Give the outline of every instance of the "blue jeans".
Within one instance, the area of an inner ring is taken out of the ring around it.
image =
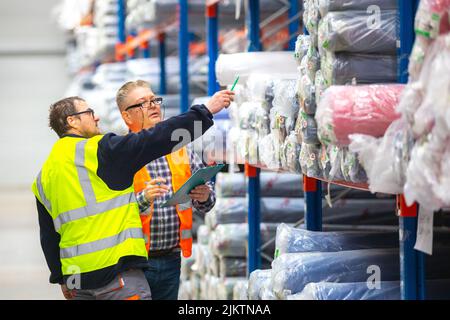
[[[180,281],[181,258],[180,251],[163,256],[149,258],[149,268],[143,271],[150,287],[152,300],[177,300]]]

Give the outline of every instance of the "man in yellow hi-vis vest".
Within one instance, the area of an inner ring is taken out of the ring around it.
[[[192,222],[193,206],[201,215],[212,209],[215,203],[215,196],[210,184],[201,185],[192,190],[190,196],[192,201],[174,206],[161,207],[162,203],[175,192],[190,178],[191,173],[205,166],[197,154],[188,147],[184,147],[171,154],[159,158],[147,164],[135,175],[134,184],[137,200],[139,205],[144,236],[149,259],[149,267],[144,271],[152,292],[152,300],[177,300],[180,281],[181,253],[185,258],[192,255]],[[119,89],[116,96],[116,101],[123,118],[131,132],[139,132],[144,129],[149,129],[162,121],[163,115],[161,109],[164,98],[155,96],[147,82],[138,80],[128,82]]]
[[[230,104],[233,97],[229,91],[217,92],[206,105],[193,106],[188,112],[163,122],[151,129],[120,136],[113,134],[100,135],[97,124],[99,120],[83,99],[76,97],[65,98],[51,105],[49,118],[51,128],[61,137],[55,144],[32,186],[36,199],[39,218],[41,243],[47,263],[51,272],[50,283],[60,283],[65,298],[72,299],[148,299],[152,296],[143,272],[148,265],[138,206],[134,195],[133,180],[135,173],[147,163],[162,156],[173,152],[190,141],[173,141],[172,132],[176,129],[184,129],[195,140],[194,127],[201,123],[201,131],[195,130],[195,134],[202,134],[213,124],[212,115]]]

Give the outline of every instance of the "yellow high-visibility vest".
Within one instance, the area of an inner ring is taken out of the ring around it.
[[[117,191],[111,189],[97,176],[98,160],[97,155],[98,143],[103,136],[99,135],[89,139],[72,137],[65,137],[57,141],[32,186],[33,192],[37,198],[46,208],[53,220],[56,230],[61,236],[60,245],[60,258],[62,265],[62,275],[69,275],[94,271],[115,265],[124,256],[138,256],[147,257],[140,218],[138,205],[135,198],[133,184],[124,190]]]

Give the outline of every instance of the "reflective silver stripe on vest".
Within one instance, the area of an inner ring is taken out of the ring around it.
[[[38,174],[36,181],[37,186],[39,195],[45,207],[50,211],[51,211],[51,204],[49,200],[47,199],[43,190],[43,188],[41,180],[41,170]]]
[[[89,178],[88,171],[85,166],[85,147],[88,140],[83,140],[78,142],[76,146],[75,163],[78,175],[79,176],[79,180],[86,202],[88,206],[96,203],[95,194],[91,182]]]
[[[65,248],[60,250],[60,258],[72,258],[78,256],[95,252],[106,249],[111,248],[118,245],[126,240],[131,238],[136,239],[142,239],[143,235],[142,228],[130,228],[123,231],[116,235],[105,238],[76,246]]]
[[[184,229],[182,230],[181,231],[181,238],[182,240],[192,238],[192,230],[190,229]]]
[[[63,224],[80,219],[102,213],[112,209],[118,208],[131,203],[136,202],[134,192],[130,192],[109,200],[93,204],[83,207],[65,212],[57,216],[54,220],[55,229],[58,231]]]
[[[75,164],[79,179],[79,182],[83,192],[87,205],[83,207],[68,211],[60,214],[54,220],[53,219],[56,231],[59,231],[63,224],[87,217],[102,213],[107,211],[112,210],[137,201],[133,191],[102,202],[97,202],[93,188],[85,164],[85,149],[88,139],[79,141],[76,145]]]

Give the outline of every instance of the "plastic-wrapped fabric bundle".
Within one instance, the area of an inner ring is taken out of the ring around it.
[[[316,116],[319,132],[319,138],[322,143],[346,146],[350,143],[348,135],[358,133],[379,137],[383,136],[386,130],[393,121],[400,117],[394,110],[400,100],[400,96],[404,88],[404,85],[396,84],[390,85],[343,86],[332,86],[326,90],[317,111]]]
[[[188,280],[184,280],[182,281],[181,281],[178,294],[178,300],[192,300],[191,292],[192,292],[191,282]]]
[[[315,77],[315,84],[314,82],[315,90],[315,99],[316,105],[320,103],[321,98],[323,94],[328,87],[322,72],[321,70],[318,70]],[[316,111],[315,109],[314,112]]]
[[[366,282],[348,283],[337,283],[327,282],[311,283],[307,284],[302,292],[297,294],[288,296],[286,300],[400,300],[401,298],[399,281],[384,281],[379,283],[380,287],[381,288],[369,289]],[[425,298],[428,300],[435,300],[450,299],[450,292],[448,288],[450,284],[450,280],[446,279],[440,279],[438,280],[430,280],[426,282],[426,291]]]
[[[271,282],[265,282],[260,292],[260,299],[263,300],[278,300],[271,287]]]
[[[329,52],[321,56],[321,68],[324,78],[328,85],[341,85],[357,83],[358,84],[385,83],[394,83],[397,79],[397,57],[392,55],[369,54],[351,53],[341,52],[343,53],[331,53]]]
[[[268,172],[261,172],[260,177],[260,193],[261,197],[302,197],[303,195],[301,188],[297,188],[296,186],[301,178],[296,174]],[[236,197],[245,197],[247,192],[247,183],[244,175],[240,174],[224,173],[221,172],[217,174],[215,188],[217,198]]]
[[[210,277],[211,277],[209,274],[205,274],[201,280],[199,284],[200,284],[199,295],[199,300],[202,300],[213,299],[213,297],[209,297],[208,294],[208,289],[210,281]]]
[[[190,284],[191,290],[191,299],[196,300],[200,299],[200,280],[201,282],[200,276],[198,273],[194,272],[192,273],[191,274],[190,280],[191,286]]]
[[[279,298],[283,299],[288,295],[301,292],[308,283],[315,282],[366,282],[368,278],[367,270],[369,266],[376,265],[381,269],[380,273],[381,281],[396,281],[400,280],[399,249],[365,249],[363,250],[355,250],[336,252],[312,253],[288,253],[281,255],[272,262],[272,286],[275,293]],[[442,265],[449,262],[448,253],[450,252],[449,248],[438,248],[436,254],[426,258],[426,262],[427,278],[434,279],[448,278],[450,273],[449,268],[442,268]]]
[[[320,42],[318,46],[332,52],[374,53],[383,54],[396,54],[397,30],[399,23],[397,10],[378,11],[376,21],[372,15],[366,11],[352,11],[330,12],[325,16],[321,22],[324,26],[319,29],[319,36]]]
[[[289,226],[283,223],[277,227],[276,240],[276,251],[275,256],[286,253],[311,252],[332,252],[376,248],[393,248],[398,246],[398,232],[371,232],[353,231],[331,232],[315,232]]]
[[[248,101],[253,102],[261,102],[263,107],[268,111],[268,104],[266,100],[266,96],[267,88],[273,85],[273,78],[270,74],[252,73],[248,78],[246,84],[246,88],[248,91],[247,96],[248,94]]]
[[[246,258],[224,257],[220,257],[220,263],[219,272],[220,278],[235,277],[244,277],[246,276],[247,268],[247,260]]]
[[[206,286],[206,296],[205,300],[217,300],[218,298],[218,291],[219,285],[221,281],[218,277],[210,275],[207,279],[205,276],[205,282],[207,282]]]
[[[364,250],[356,250],[336,252],[312,253],[288,253],[281,255],[272,262],[272,287],[277,297],[281,299],[285,299],[287,295],[298,293],[304,289],[305,285],[311,282],[362,282],[368,279],[367,268],[372,265],[377,265],[381,270],[381,281],[394,281],[399,279],[400,268],[397,249],[366,249]]]
[[[314,83],[309,76],[305,75],[300,78],[298,83],[299,87],[299,94],[298,94],[300,106],[303,111],[309,115],[314,115],[316,111],[316,89]]]
[[[240,224],[226,224],[218,225],[215,230],[211,233],[211,237],[209,247],[212,253],[220,257],[246,257],[247,253],[248,224],[244,223]],[[266,242],[275,236],[276,228],[276,224],[271,224],[261,223],[261,242]],[[271,256],[273,256],[274,250],[274,244],[271,244],[262,251]]]
[[[280,158],[280,146],[279,137],[272,132],[268,135],[259,139],[258,144],[259,155],[259,159],[261,163],[267,166],[267,168],[275,170],[279,169],[281,167]]]
[[[207,245],[209,241],[209,237],[210,231],[209,227],[205,225],[200,225],[197,230],[197,242],[200,244]]]
[[[315,48],[315,47],[310,46],[306,54],[301,60],[299,70],[302,76],[307,76],[314,82],[316,73],[320,68],[320,57],[319,53]]]
[[[293,118],[288,118],[280,113],[276,108],[272,108],[269,115],[270,121],[271,133],[274,139],[273,141],[279,146],[284,142],[287,136],[288,132],[295,127],[295,123],[292,123]]]
[[[320,149],[321,151],[320,145],[307,144],[303,142],[301,148],[299,160],[301,168],[303,173],[309,177],[313,177],[320,178],[322,177],[322,171],[320,165]]]
[[[261,222],[272,223],[278,222],[293,223],[298,221],[300,213],[303,212],[304,200],[301,198],[293,198],[272,197],[268,198],[261,198],[260,208],[261,210]],[[248,200],[243,197],[234,197],[230,198],[217,198],[215,207],[204,216],[207,217],[210,229],[215,229],[217,225],[235,223],[244,223],[247,221],[248,211]],[[296,182],[296,185],[300,184],[300,180]]]
[[[297,97],[296,79],[288,79],[278,80],[274,82],[274,98],[272,102],[273,107],[270,111],[271,127],[273,133],[277,133],[279,144],[283,143],[287,135],[294,129],[295,123],[299,108]]]
[[[317,145],[321,143],[320,142],[317,133],[317,124],[315,119],[314,116],[309,115],[302,111],[299,112],[299,113],[301,128],[301,133],[302,137],[301,138],[304,143],[309,144]]]
[[[255,111],[255,124],[256,132],[257,132],[259,136],[265,136],[269,134],[270,132],[270,123],[269,112],[262,106],[258,106]]]
[[[356,183],[362,183],[367,182],[367,175],[364,169],[360,163],[355,153],[349,151],[348,148],[343,148],[342,156],[341,161],[341,171],[345,181]]]
[[[311,44],[311,40],[309,35],[306,35],[300,34],[297,38],[295,45],[295,49],[294,56],[297,61],[297,64],[300,65],[302,58],[306,55]]]
[[[220,276],[220,257],[219,257],[215,255],[211,255],[211,259],[209,264],[208,267],[208,273],[213,276],[218,277]]]
[[[360,161],[368,175],[369,189],[372,193],[379,192],[383,192],[393,194],[401,194],[403,190],[407,165],[408,165],[410,152],[414,144],[412,134],[408,128],[404,118],[393,121],[383,137],[378,139],[367,135],[350,135],[352,141],[349,147],[351,151],[357,153]]]
[[[367,10],[373,5],[377,6],[380,10],[392,10],[398,8],[398,0],[319,0],[319,10],[322,18],[325,17],[328,12],[333,11],[339,11],[362,10]]]
[[[217,299],[220,300],[232,300],[233,298],[233,291],[235,286],[239,283],[245,280],[246,280],[246,278],[240,277],[228,277],[230,278],[223,279],[218,283],[217,288]]]
[[[433,39],[437,38],[439,34],[444,34],[450,32],[450,9],[449,11],[450,4],[450,0],[421,0],[416,14],[415,23],[415,30],[418,35],[423,36],[427,38]]]
[[[236,281],[235,285],[233,289],[233,300],[248,300],[248,280],[246,279],[242,279],[244,280],[240,280]]]
[[[299,157],[301,149],[301,145],[298,142],[299,139],[294,131],[293,130],[289,136],[286,139],[280,150],[281,163],[282,167],[290,172],[297,173],[301,173],[301,169],[299,161]]]
[[[251,273],[249,277],[248,288],[248,299],[251,300],[261,300],[260,294],[262,289],[264,285],[271,282],[272,271],[271,269],[263,270],[257,269]]]
[[[197,247],[197,254],[194,265],[191,267],[196,271],[200,273],[198,274],[206,274],[209,268],[212,258],[212,254],[210,250],[208,245],[204,245],[198,244]]]
[[[184,281],[188,280],[190,277],[192,272],[191,268],[194,263],[195,263],[197,256],[197,245],[195,242],[192,246],[192,254],[191,256],[187,258],[183,257],[181,260],[181,265],[180,278],[183,282]]]
[[[311,43],[313,46],[317,46],[317,42],[318,26],[320,19],[320,14],[318,6],[318,0],[304,0],[304,13],[303,18],[304,24],[310,35],[311,39]]]
[[[254,73],[265,74],[270,74],[274,78],[278,78],[281,76],[291,75],[290,78],[295,78],[296,73],[297,63],[292,53],[293,52],[282,51],[278,52],[249,52],[229,54],[220,54],[216,63],[216,71],[217,81],[222,85],[229,85],[233,83],[237,75],[239,75],[241,83],[245,83],[250,75]],[[272,62],[269,64],[266,62],[268,61]]]

